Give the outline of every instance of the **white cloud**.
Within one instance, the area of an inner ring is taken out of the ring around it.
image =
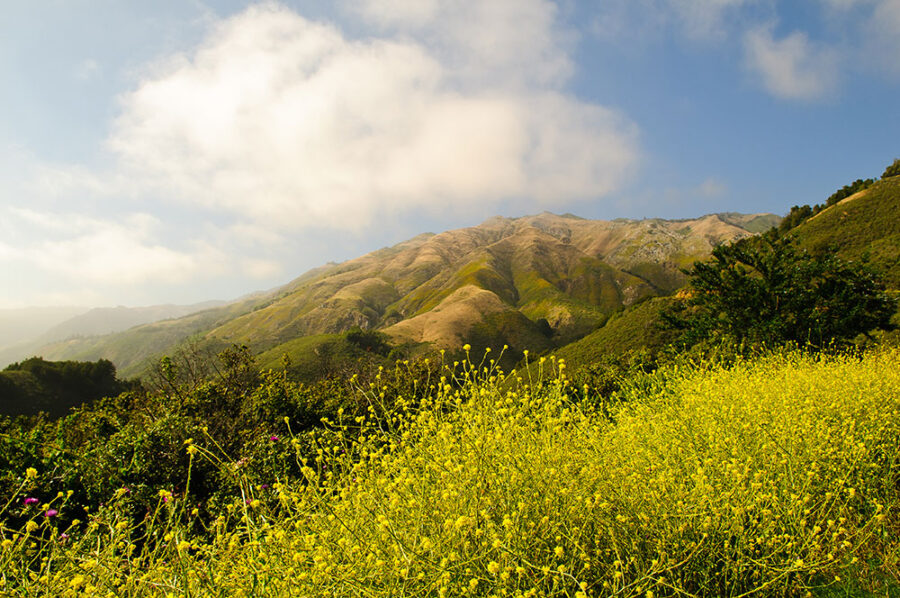
[[[100,77],[102,74],[102,69],[99,63],[93,59],[85,59],[74,67],[73,73],[76,78],[82,81],[88,81]]]
[[[193,253],[170,249],[156,240],[156,231],[162,223],[148,214],[132,214],[117,221],[97,219],[75,214],[41,212],[27,209],[9,208],[4,215],[6,226],[4,241],[0,243],[0,259],[20,263],[26,263],[43,271],[77,282],[116,285],[142,284],[149,282],[177,283],[186,281],[196,276],[214,274],[213,264],[220,260],[212,249],[198,246]]]
[[[355,12],[369,21],[383,27],[422,28],[434,22],[441,10],[441,0],[344,0],[345,7],[350,12]]]
[[[725,35],[724,23],[729,13],[752,2],[752,0],[668,0],[668,3],[675,12],[686,34],[691,37],[700,39]]]
[[[845,66],[847,70],[864,71],[874,71],[892,78],[900,75],[900,63],[897,59],[900,54],[900,0],[821,0],[832,27],[850,40],[846,49],[847,57]]]
[[[900,76],[900,24],[900,0],[879,0],[876,5],[865,29],[867,35],[865,48],[866,54],[874,58],[877,66],[885,72],[893,76]]]
[[[567,52],[571,37],[555,25],[558,9],[555,3],[547,0],[493,0],[489,2],[474,2],[467,0],[343,0],[349,11],[357,13],[370,23],[386,31],[408,35],[428,46],[440,61],[446,77],[468,85],[559,85],[572,74],[573,67]]]
[[[719,180],[714,177],[710,177],[705,180],[696,188],[695,193],[701,197],[711,199],[723,197],[729,191],[727,184]]]
[[[351,39],[335,25],[310,21],[278,3],[261,3],[224,20],[211,20],[205,39],[184,52],[163,57],[136,74],[133,87],[119,96],[119,115],[110,126],[107,144],[111,159],[103,168],[46,163],[12,148],[0,148],[6,158],[0,175],[10,196],[28,197],[29,210],[0,207],[0,255],[7,287],[30,302],[80,297],[95,303],[161,293],[187,282],[226,289],[225,279],[252,279],[270,284],[302,267],[349,254],[333,247],[314,258],[319,239],[364,250],[372,239],[387,242],[410,231],[400,229],[427,216],[461,219],[488,216],[501,206],[515,205],[523,212],[564,207],[577,200],[599,198],[620,187],[639,162],[637,127],[615,110],[581,100],[565,89],[573,73],[571,36],[559,25],[556,4],[547,0],[496,0],[476,3],[460,0],[348,0],[347,7],[372,35]],[[73,69],[74,76],[102,76],[100,64],[88,60]]]
[[[156,64],[137,88],[121,97],[122,110],[109,141],[131,185],[193,205],[226,212],[240,221],[285,231],[314,227],[362,229],[389,213],[424,209],[439,212],[479,211],[504,199],[517,198],[550,206],[601,196],[616,188],[638,160],[635,126],[613,111],[572,98],[561,89],[572,68],[554,29],[555,7],[542,0],[471,3],[452,0],[428,3],[370,0],[363,7],[364,16],[394,30],[393,37],[348,40],[333,26],[311,22],[278,4],[257,5],[219,24],[196,50]]]
[[[837,53],[828,47],[811,42],[805,32],[795,31],[781,39],[774,39],[771,25],[750,30],[744,36],[745,61],[748,68],[758,76],[766,90],[776,97],[793,100],[813,100],[821,98],[834,91],[837,86],[839,65]]]

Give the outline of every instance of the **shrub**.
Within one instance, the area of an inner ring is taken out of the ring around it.
[[[771,346],[789,342],[801,345],[822,348],[832,343],[846,341],[876,328],[889,328],[897,301],[885,293],[884,284],[862,264],[846,262],[833,255],[813,255],[797,250],[790,239],[769,234],[713,249],[712,261],[695,263],[690,272],[690,289],[688,296],[663,316],[668,325],[685,331],[681,342],[690,345],[704,340],[725,337],[740,343]]]

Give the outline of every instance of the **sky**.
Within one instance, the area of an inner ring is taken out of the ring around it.
[[[4,4],[0,21],[0,309],[30,306],[132,306],[234,298],[288,282],[310,268],[355,257],[416,235],[478,224],[493,215],[514,217],[548,211],[590,218],[689,218],[720,211],[785,213],[794,205],[822,203],[833,191],[858,178],[878,177],[900,152],[900,0],[302,0],[270,2],[223,0],[39,0]]]

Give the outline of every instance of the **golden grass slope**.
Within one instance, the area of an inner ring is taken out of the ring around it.
[[[110,358],[119,366],[137,367],[138,360],[127,357],[127,345],[138,342],[140,359],[147,359],[148,347],[164,353],[192,333],[212,347],[244,342],[257,352],[271,350],[281,344],[304,336],[342,333],[353,327],[385,330],[398,342],[430,342],[438,348],[458,348],[460,339],[476,339],[499,348],[503,344],[536,350],[549,345],[535,322],[545,318],[553,329],[553,343],[559,345],[584,336],[621,308],[653,296],[670,293],[685,282],[680,268],[707,256],[715,244],[752,234],[730,220],[711,215],[687,221],[635,220],[596,221],[546,213],[522,218],[491,218],[479,226],[420,236],[349,261],[319,268],[253,302],[241,311],[211,311],[212,316],[184,326],[177,319],[170,327],[149,326],[132,330],[126,335],[79,340],[53,349],[53,357]],[[485,293],[459,292],[468,286]]]
[[[532,347],[536,350],[545,349],[549,344],[547,338],[537,331],[533,323],[522,314],[503,301],[493,292],[471,285],[466,285],[455,291],[431,310],[388,327],[383,331],[396,340],[403,342],[428,343],[440,347],[462,347],[469,339],[462,333],[480,325],[489,325],[507,321],[512,328],[523,331],[513,341],[517,347]],[[512,340],[513,332],[507,331],[506,340]]]
[[[707,255],[715,244],[751,234],[713,215],[686,221],[595,221],[545,214],[523,218],[493,218],[479,226],[432,235],[422,235],[400,245],[345,262],[299,284],[273,304],[210,331],[209,335],[222,339],[267,345],[300,335],[343,332],[352,326],[389,329],[393,336],[411,341],[426,338],[440,345],[466,337],[467,330],[480,321],[460,317],[465,302],[455,293],[470,285],[494,295],[491,311],[517,309],[531,321],[545,317],[563,338],[576,338],[592,330],[604,316],[649,296],[670,292],[684,282],[679,268]],[[483,300],[464,309],[473,314],[483,313]],[[404,327],[397,324],[435,311],[429,317]],[[453,310],[444,304],[452,296]]]

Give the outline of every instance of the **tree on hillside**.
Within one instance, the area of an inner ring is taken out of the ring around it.
[[[8,365],[0,374],[0,414],[11,415],[34,415],[42,411],[54,418],[64,415],[70,408],[105,397],[114,396],[136,385],[117,379],[115,366],[108,360],[102,359],[95,362],[63,361],[47,361],[40,357],[32,357],[21,362]]]
[[[893,163],[887,167],[882,176],[882,179],[896,176],[900,176],[900,159],[895,159]]]
[[[692,344],[708,339],[730,338],[738,342],[773,345],[787,342],[822,347],[833,341],[845,341],[877,328],[888,328],[890,319],[896,308],[896,300],[886,295],[884,286],[872,271],[863,265],[844,261],[832,255],[815,256],[797,249],[789,239],[771,234],[716,247],[709,262],[696,263],[687,273],[690,277],[690,288],[676,307],[663,315],[667,325],[683,330],[683,343]]]
[[[803,222],[810,218],[813,214],[813,209],[808,205],[801,206],[793,206],[788,214],[784,218],[776,229],[780,232],[786,232],[796,227]]]
[[[858,192],[869,188],[875,183],[874,179],[858,179],[850,184],[846,185],[834,193],[826,200],[824,207],[829,207],[838,203],[844,199],[853,195]]]

